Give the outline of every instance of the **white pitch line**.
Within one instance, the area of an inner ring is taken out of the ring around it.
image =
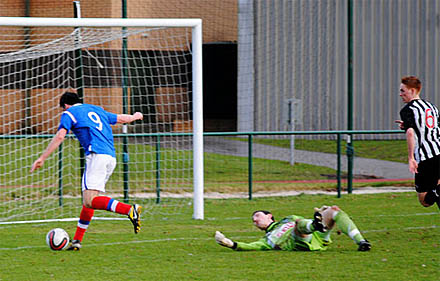
[[[380,232],[384,232],[396,230],[407,230],[424,229],[432,229],[439,228],[440,226],[436,225],[431,225],[433,226],[421,227],[408,227],[400,229],[388,229],[372,230],[360,231],[363,233]]]
[[[0,229],[13,227],[13,225],[24,224],[31,224],[36,223],[40,225],[53,222],[74,222],[78,221],[78,218],[67,218],[63,219],[51,219],[45,220],[23,221],[0,222]],[[428,213],[402,214],[380,215],[376,215],[376,217],[400,217],[421,216],[440,215],[440,212],[432,212]],[[205,218],[207,221],[226,220],[241,220],[252,219],[249,217],[239,217],[221,218],[221,219],[214,217],[209,217]],[[119,220],[121,221],[130,219],[126,218],[106,217],[94,217],[93,220],[96,221],[100,220],[104,221],[106,220],[111,221],[115,221]],[[356,218],[362,218],[366,217],[370,218],[372,216],[356,216]]]
[[[377,215],[374,217],[402,217],[419,216],[423,216],[440,215],[440,212],[432,212],[428,213],[424,213],[404,214],[399,214],[381,215]],[[250,215],[249,217],[239,217],[221,218],[221,219],[214,217],[210,217],[204,219],[211,221],[222,220],[236,220],[247,219],[251,220],[251,219]],[[357,216],[354,218],[361,218],[366,217],[371,218],[371,216]]]
[[[440,215],[440,213],[438,212],[432,212],[428,213],[423,213],[405,214],[401,214],[383,215],[377,215],[374,217],[401,217],[418,216],[422,216],[429,215],[427,216],[434,215]],[[372,217],[370,216],[356,216],[356,218],[368,217]]]
[[[52,219],[37,220],[25,221],[18,221],[4,222],[0,222],[0,225],[5,225],[22,224],[41,223],[60,222],[67,222],[78,221],[79,218],[77,217],[76,218],[72,218]],[[113,220],[111,221],[120,220],[130,220],[127,218],[105,217],[93,217],[93,219],[94,221],[99,220]]]
[[[214,237],[196,238],[180,237],[182,238],[167,238],[161,239],[143,240],[120,242],[102,243],[86,244],[87,247],[105,246],[122,245],[137,244],[146,243],[157,243],[175,241],[182,241],[197,240],[201,241],[204,240],[214,240]],[[360,231],[363,233],[381,232],[398,231],[402,231],[418,229],[431,229],[440,228],[440,225],[430,225],[432,226],[410,227],[402,228],[386,229],[370,230]],[[0,248],[0,251],[10,251],[28,249],[42,248],[46,248],[46,245],[40,245],[36,246],[26,246],[11,248]],[[230,237],[236,239],[258,239],[263,236],[259,235],[257,236],[236,236]]]

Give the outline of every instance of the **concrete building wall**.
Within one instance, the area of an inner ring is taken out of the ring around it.
[[[347,130],[348,68],[348,1],[331,0],[327,1],[299,1],[255,1],[253,6],[254,38],[247,52],[252,54],[254,74],[238,76],[239,83],[253,83],[254,90],[239,92],[238,99],[254,101],[254,111],[238,108],[238,119],[249,120],[246,116],[253,115],[253,131],[272,131],[287,130],[292,127],[288,124],[288,100],[295,99],[300,101],[302,111],[294,130]],[[422,97],[440,105],[440,83],[438,77],[440,70],[439,58],[440,52],[440,28],[438,18],[440,7],[438,1],[422,0],[398,1],[400,0],[380,1],[359,0],[353,2],[353,129],[358,130],[379,130],[398,129],[394,122],[399,116],[399,112],[403,104],[399,95],[400,78],[405,75],[415,75],[421,78],[423,84]],[[239,61],[239,70],[248,68],[247,61]],[[250,41],[239,38],[239,45]],[[238,128],[251,129],[238,123]]]

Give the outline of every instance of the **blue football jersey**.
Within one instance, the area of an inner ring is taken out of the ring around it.
[[[112,125],[117,123],[117,115],[106,111],[102,108],[98,106],[87,104],[77,104],[63,112],[58,129],[65,128],[69,133],[70,129],[76,136],[84,150],[86,155],[87,155],[93,152],[99,154],[108,154],[116,158],[111,124]]]

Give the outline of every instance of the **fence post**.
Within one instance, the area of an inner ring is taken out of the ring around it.
[[[59,147],[58,154],[58,184],[59,202],[59,206],[62,206],[63,204],[63,144],[61,143]]]
[[[160,135],[158,135],[156,139],[156,197],[156,203],[159,204],[160,202],[160,189],[161,175],[160,171],[161,167],[160,166],[161,152],[160,139]]]
[[[252,178],[253,170],[252,172],[253,167],[252,156],[252,149],[253,135],[249,134],[248,137],[248,187],[248,194],[249,200],[252,200]]]
[[[348,65],[347,90],[348,94],[347,101],[347,128],[349,131],[353,130],[353,72],[353,13],[353,0],[348,0],[348,10],[347,8],[348,26],[347,28],[348,32],[347,36],[348,50],[348,61]],[[348,162],[347,173],[347,187],[348,193],[352,193],[353,169],[354,151],[352,143],[352,136],[353,135],[349,134],[347,140],[347,158]]]
[[[350,195],[352,193],[353,177],[353,169],[354,155],[353,138],[352,134],[348,134],[350,135],[347,135],[347,142],[346,151],[348,164],[347,171],[347,191]]]
[[[340,149],[341,143],[341,135],[339,132],[337,135],[337,198],[340,198],[341,196],[341,147]]]

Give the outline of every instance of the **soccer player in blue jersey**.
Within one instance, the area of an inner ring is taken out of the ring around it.
[[[331,231],[335,225],[345,234],[351,238],[358,246],[358,251],[369,251],[372,245],[365,239],[349,216],[337,206],[323,206],[319,209],[315,208],[314,220],[295,215],[288,216],[277,222],[270,211],[258,210],[252,214],[252,220],[255,226],[261,230],[265,231],[266,235],[258,241],[248,243],[232,241],[219,231],[215,233],[215,241],[222,246],[230,248],[238,251],[265,250],[307,251],[319,251],[326,250],[331,241],[330,237]]]
[[[105,185],[112,173],[116,165],[116,157],[111,125],[118,123],[129,123],[134,121],[143,119],[142,113],[137,112],[132,115],[126,114],[116,114],[108,112],[98,106],[87,104],[82,104],[77,94],[72,92],[65,92],[60,99],[60,106],[64,111],[61,117],[60,123],[56,134],[40,157],[34,162],[30,171],[31,172],[43,166],[45,161],[53,151],[55,151],[64,140],[67,133],[71,130],[76,136],[85,152],[86,162],[85,170],[82,179],[83,205],[75,234],[72,242],[68,250],[79,250],[81,247],[81,242],[94,214],[94,210],[105,210],[122,214],[127,215],[133,224],[135,233],[140,232],[140,222],[141,206],[137,204],[129,205],[118,201],[107,196],[102,195],[105,191]]]

